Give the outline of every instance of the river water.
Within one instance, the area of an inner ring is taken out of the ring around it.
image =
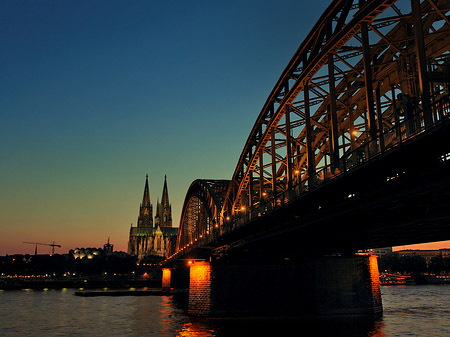
[[[374,321],[358,317],[286,319],[235,319],[205,320],[188,317],[171,296],[121,297],[82,297],[74,296],[75,289],[36,291],[27,290],[13,291],[0,291],[0,336],[229,336],[340,336],[345,337],[424,336],[450,336],[450,286],[436,285],[381,286],[384,312],[383,317]]]

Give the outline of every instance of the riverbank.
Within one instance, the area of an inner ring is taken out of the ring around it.
[[[404,275],[396,274],[380,273],[380,284],[383,285],[445,285],[450,284],[450,276],[430,275]]]
[[[0,290],[10,290],[31,289],[35,290],[52,289],[75,288],[91,289],[102,288],[117,289],[140,288],[156,288],[161,287],[161,279],[129,278],[95,278],[91,277],[83,278],[66,278],[62,279],[48,278],[35,278],[18,277],[14,278],[4,278],[0,279]]]

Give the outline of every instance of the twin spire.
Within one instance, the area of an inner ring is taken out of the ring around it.
[[[167,180],[167,176],[165,174],[164,183],[161,203],[157,202],[157,208],[155,218],[155,226],[158,225],[164,227],[172,227],[171,211],[171,207],[168,194]],[[144,193],[142,203],[140,207],[140,211],[138,219],[138,227],[153,227],[153,208],[151,204],[150,195],[149,185],[148,180],[148,175],[147,173],[145,182]]]
[[[148,173],[146,176],[146,180],[145,184],[144,193],[143,197],[142,206],[150,206],[150,196],[148,180]]]

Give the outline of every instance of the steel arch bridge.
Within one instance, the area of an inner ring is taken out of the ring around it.
[[[177,252],[196,244],[195,240],[208,243],[253,219],[263,216],[301,196],[312,191],[392,150],[449,117],[450,53],[450,0],[411,0],[407,3],[396,4],[396,0],[335,0],[329,6],[295,53],[267,99],[251,131],[230,182],[197,180],[189,188],[183,208],[177,245]]]
[[[230,181],[228,180],[206,180],[198,179],[193,182],[189,188],[184,202],[177,240],[176,249],[178,251],[184,247],[187,247],[204,238],[211,238],[214,234],[217,238],[217,231],[220,213]]]

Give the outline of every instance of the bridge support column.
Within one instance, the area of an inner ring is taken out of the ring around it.
[[[189,285],[189,268],[182,266],[178,266],[170,268],[162,268],[162,287],[164,290],[175,289],[188,289]]]
[[[275,316],[308,315],[330,315],[351,314],[376,315],[382,312],[380,288],[377,262],[375,256],[355,256],[351,257],[324,257],[304,258],[295,262],[285,261],[275,264],[253,263],[244,263],[224,264],[204,262],[194,262],[190,269],[189,301],[188,310],[189,314],[199,316]]]

